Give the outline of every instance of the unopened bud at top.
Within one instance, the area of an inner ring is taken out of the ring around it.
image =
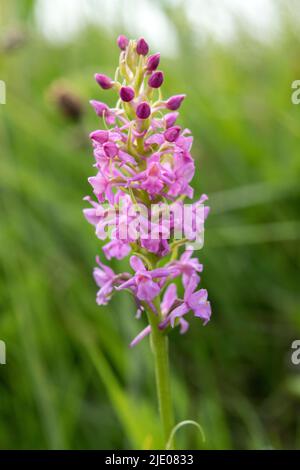
[[[109,89],[113,87],[114,83],[111,79],[111,78],[103,74],[100,74],[96,73],[94,77],[97,82],[102,89]]]
[[[159,64],[160,60],[160,53],[156,53],[156,54],[149,56],[146,63],[146,69],[148,72],[152,72],[156,70]]]
[[[148,103],[147,102],[143,102],[139,104],[136,109],[136,114],[139,119],[146,119],[150,116],[151,112],[151,109]]]
[[[167,141],[170,142],[175,142],[178,138],[180,134],[181,130],[182,129],[178,126],[173,126],[175,127],[171,127],[164,132],[164,136]]]
[[[159,71],[155,71],[157,72],[152,73],[148,81],[148,85],[152,88],[159,88],[162,84],[164,80],[163,72]]]
[[[147,43],[144,38],[140,38],[137,42],[136,50],[137,54],[142,55],[147,55],[149,51],[149,47]]]
[[[121,50],[125,50],[129,43],[129,41],[127,37],[123,35],[120,35],[117,40],[117,43],[119,47]]]
[[[182,101],[185,99],[186,95],[184,94],[180,95],[175,95],[169,98],[166,102],[166,108],[173,111],[177,110],[181,105]]]
[[[135,95],[134,89],[132,87],[126,86],[122,86],[120,90],[120,97],[124,102],[128,102],[132,101]]]

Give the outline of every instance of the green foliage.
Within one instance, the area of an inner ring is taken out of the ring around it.
[[[125,294],[118,294],[106,309],[95,305],[96,288],[91,275],[95,254],[101,252],[100,245],[82,215],[82,197],[91,192],[86,180],[91,173],[92,154],[87,135],[99,123],[87,103],[90,98],[113,100],[110,91],[104,96],[92,79],[94,71],[113,72],[117,60],[116,35],[89,28],[71,44],[56,46],[48,44],[33,27],[32,14],[33,2],[27,1],[20,10],[17,6],[20,2],[6,2],[15,5],[6,11],[8,24],[21,20],[28,37],[19,49],[0,53],[0,78],[7,82],[7,104],[0,107],[0,198],[1,220],[0,243],[0,338],[7,343],[7,365],[0,367],[0,448],[154,448],[161,444],[157,412],[152,361],[147,340],[132,351],[126,346],[144,323],[135,319],[135,307]],[[300,396],[297,369],[290,364],[291,341],[300,336],[299,297],[299,136],[300,108],[290,103],[291,82],[299,77],[300,38],[291,15],[283,15],[281,33],[271,42],[261,43],[241,29],[237,40],[229,44],[197,41],[188,22],[177,9],[168,12],[180,45],[178,57],[161,60],[167,76],[163,93],[170,94],[185,92],[189,95],[182,108],[181,123],[190,128],[195,136],[194,151],[198,169],[194,182],[197,195],[206,192],[210,197],[211,214],[207,223],[205,248],[198,254],[205,267],[201,282],[208,290],[213,309],[212,322],[204,328],[195,318],[187,335],[182,337],[175,331],[170,338],[174,393],[177,422],[191,418],[200,423],[206,437],[205,445],[193,427],[185,427],[178,434],[178,444],[184,448],[298,448],[300,436],[299,400]],[[69,121],[53,103],[53,81],[63,80],[83,103],[83,118],[78,122]],[[115,270],[122,270],[122,263],[114,263]]]

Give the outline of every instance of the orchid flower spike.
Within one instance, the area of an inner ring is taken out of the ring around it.
[[[202,319],[205,325],[210,319],[211,310],[206,289],[197,289],[203,267],[188,245],[183,249],[185,241],[176,239],[175,234],[180,227],[180,214],[172,213],[168,226],[157,217],[154,221],[151,213],[153,205],[159,210],[169,210],[175,203],[182,210],[184,198],[190,198],[194,195],[191,183],[195,170],[195,164],[191,154],[193,139],[189,130],[177,124],[180,117],[178,111],[187,95],[179,94],[163,99],[161,87],[164,81],[164,74],[159,69],[160,53],[149,54],[149,46],[145,39],[131,40],[121,34],[116,41],[121,51],[118,70],[113,79],[101,73],[95,74],[95,80],[103,90],[112,89],[116,94],[116,106],[111,108],[101,101],[92,100],[91,104],[99,118],[103,121],[104,127],[90,132],[90,138],[93,146],[95,174],[89,178],[96,200],[86,197],[91,207],[84,210],[85,218],[94,226],[96,235],[101,241],[110,233],[111,240],[103,246],[103,254],[109,261],[113,258],[119,260],[130,256],[129,271],[118,274],[98,259],[93,275],[98,286],[97,301],[98,305],[105,305],[116,292],[126,290],[137,302],[140,319],[147,314],[149,322],[132,342],[131,346],[135,345],[152,332],[151,315],[157,316],[157,327],[166,334],[171,329],[179,326],[181,333],[186,333],[189,324],[188,318],[193,315]],[[191,243],[195,240],[195,216],[208,198],[204,194],[197,203],[191,204],[192,216],[185,235]],[[180,279],[184,290],[184,296],[174,283],[175,278]],[[203,225],[210,209],[206,206],[200,219]],[[142,237],[136,239],[135,232],[137,217]],[[137,204],[143,205],[144,210],[138,215],[133,211]]]

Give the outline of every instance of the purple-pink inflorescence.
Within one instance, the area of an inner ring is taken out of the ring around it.
[[[90,135],[94,150],[96,174],[89,178],[96,200],[86,197],[91,207],[84,210],[85,219],[95,226],[97,238],[105,240],[110,223],[109,212],[121,202],[128,215],[135,204],[142,203],[147,209],[153,204],[171,204],[175,202],[182,204],[185,197],[193,198],[193,189],[190,184],[195,172],[195,164],[190,152],[193,139],[189,130],[176,125],[179,115],[178,111],[186,95],[175,95],[164,101],[161,90],[164,78],[163,72],[156,70],[160,61],[160,54],[148,55],[149,47],[144,38],[131,42],[122,34],[116,42],[121,50],[118,68],[114,80],[103,74],[95,74],[95,79],[102,89],[115,91],[118,96],[116,107],[111,109],[104,103],[94,100],[90,102],[98,116],[102,118],[105,129],[93,131]],[[187,244],[183,254],[179,258],[178,251],[188,240],[176,241],[171,235],[176,223],[174,218],[170,236],[165,237],[162,229],[157,229],[158,236],[136,240],[127,229],[120,237],[120,230],[129,222],[117,213],[117,228],[112,228],[111,240],[102,249],[107,260],[114,258],[120,260],[132,253],[130,259],[131,272],[117,274],[97,258],[97,266],[94,271],[94,278],[98,286],[97,301],[99,305],[107,304],[114,292],[126,289],[133,295],[138,306],[138,317],[147,310],[159,316],[159,328],[166,331],[179,325],[181,334],[188,330],[187,314],[191,312],[206,324],[210,319],[211,311],[206,289],[197,289],[203,267],[196,257],[192,257],[193,251]],[[131,347],[152,332],[149,324],[132,342]],[[185,295],[180,299],[174,279],[180,277]],[[198,202],[193,204],[194,209],[208,198],[203,194]],[[205,207],[204,214],[205,219],[210,208]],[[148,226],[149,222],[146,212],[144,223]]]

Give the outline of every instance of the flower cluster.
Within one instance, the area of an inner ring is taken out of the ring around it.
[[[187,331],[188,325],[186,315],[190,312],[203,320],[205,324],[210,320],[211,311],[206,289],[197,290],[202,266],[193,255],[193,248],[185,242],[193,240],[194,233],[191,226],[191,236],[179,241],[174,236],[177,222],[175,217],[171,217],[169,234],[164,233],[164,228],[158,221],[154,238],[141,237],[138,241],[131,236],[130,230],[121,230],[135,214],[132,208],[137,204],[142,204],[150,211],[152,205],[183,203],[185,198],[193,199],[193,189],[190,184],[195,172],[195,164],[190,152],[193,139],[189,130],[181,128],[177,123],[180,107],[186,95],[176,95],[164,100],[160,89],[164,81],[164,73],[158,70],[161,54],[148,55],[149,47],[143,37],[136,41],[130,41],[124,36],[119,36],[117,43],[121,50],[119,64],[114,79],[102,74],[95,74],[95,80],[103,90],[112,90],[118,94],[117,105],[112,109],[103,102],[92,100],[91,104],[98,116],[103,119],[103,129],[93,131],[90,135],[94,152],[96,174],[88,179],[97,200],[85,197],[91,206],[84,210],[85,217],[95,228],[97,237],[102,240],[107,236],[106,229],[110,224],[110,209],[115,209],[121,202],[126,208],[128,218],[118,213],[118,223],[111,234],[111,240],[102,249],[107,260],[114,258],[119,260],[131,254],[130,265],[134,273],[116,273],[97,259],[98,266],[94,271],[94,277],[99,289],[96,300],[99,305],[105,305],[115,291],[126,289],[133,295],[138,306],[138,317],[146,310],[159,317],[159,329],[166,330],[179,325],[181,334]],[[181,276],[185,297],[179,298],[174,280]],[[149,324],[133,341],[133,346],[152,331]],[[208,197],[203,196],[192,206],[196,210],[198,204],[203,204]],[[152,224],[146,211],[142,225]],[[187,246],[180,258],[178,253],[182,245]],[[208,215],[209,207],[204,208],[204,219]]]

